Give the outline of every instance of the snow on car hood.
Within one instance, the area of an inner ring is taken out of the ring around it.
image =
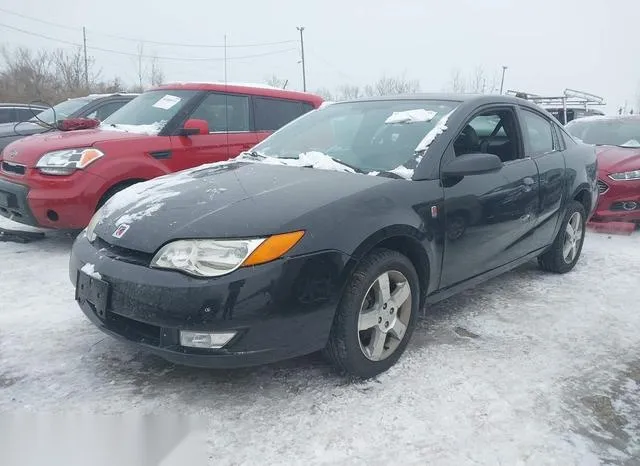
[[[138,134],[149,135],[157,135],[164,126],[166,122],[162,121],[163,122],[156,122],[152,124],[140,125],[112,124],[107,125],[103,124],[98,127],[102,130],[109,131],[114,131]]]
[[[355,170],[335,160],[331,157],[321,152],[313,151],[311,152],[302,153],[296,158],[283,158],[275,157],[259,154],[258,158],[246,153],[241,154],[234,160],[244,160],[257,163],[261,163],[275,165],[281,165],[299,167],[306,167],[325,170],[331,170],[349,173],[356,173]]]
[[[378,185],[395,181],[389,178],[366,176],[355,176],[349,173],[330,170],[312,170],[296,167],[232,160],[202,166],[134,185],[120,192],[110,199],[96,215],[98,221],[94,231],[103,240],[122,247],[151,254],[168,241],[183,238],[224,238],[261,236],[299,228],[295,222],[310,212]],[[117,228],[127,223],[126,234],[119,238],[112,236]]]

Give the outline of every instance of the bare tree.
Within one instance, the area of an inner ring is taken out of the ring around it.
[[[15,100],[19,96],[27,96],[31,100],[39,99],[44,101],[48,101],[56,97],[54,87],[54,77],[51,71],[52,60],[50,54],[44,50],[33,54],[29,49],[21,47],[12,51],[2,46],[2,56],[6,65],[0,75],[2,83],[2,92],[0,100]]]
[[[268,85],[279,88],[284,88],[288,82],[289,81],[278,77],[278,76],[274,74],[269,77],[265,79],[265,83]]]
[[[469,88],[472,93],[485,94],[487,90],[487,79],[484,70],[481,66],[477,66],[470,80],[470,84]]]
[[[51,53],[53,70],[56,82],[61,86],[65,96],[75,97],[85,95],[91,91],[99,83],[99,72],[93,72],[95,61],[92,56],[88,58],[88,63],[85,74],[85,67],[84,56],[81,49],[78,48],[72,52],[69,52],[59,49]]]
[[[346,84],[338,87],[338,95],[339,100],[348,100],[357,99],[363,96],[362,91],[359,86]]]
[[[364,93],[367,96],[376,96],[393,95],[413,93],[418,92],[420,89],[419,80],[409,80],[403,75],[396,77],[390,77],[384,76],[372,85],[365,86]]]
[[[158,86],[163,84],[164,78],[164,73],[159,63],[157,56],[154,56],[151,60],[149,76],[149,81],[152,87]]]
[[[458,93],[464,93],[466,90],[466,81],[460,69],[457,68],[452,71],[449,89],[451,92]]]
[[[0,101],[32,102],[38,100],[46,102],[53,105],[67,98],[81,96],[93,92],[118,92],[124,88],[119,77],[110,82],[104,82],[99,78],[100,72],[95,70],[95,61],[91,56],[88,61],[88,87],[85,72],[84,57],[80,49],[64,50],[65,49],[32,51],[26,48],[9,49],[5,47],[0,49],[0,54],[3,60],[0,64]]]
[[[320,96],[326,101],[333,101],[336,99],[335,98],[331,91],[327,88],[320,88],[315,91],[315,95],[316,94]]]
[[[146,72],[145,66],[144,55],[144,43],[140,43],[137,47],[136,65],[137,79],[137,85],[132,89],[136,92],[142,92],[144,89],[144,84]]]

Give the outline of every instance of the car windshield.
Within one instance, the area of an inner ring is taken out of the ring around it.
[[[623,147],[636,148],[640,148],[640,118],[621,119],[615,118],[596,118],[592,119],[587,119],[575,120],[569,123],[566,127],[567,131],[573,136],[588,144],[603,145],[613,145]]]
[[[64,101],[54,106],[39,113],[36,111],[37,116],[32,117],[29,121],[35,123],[43,123],[52,124],[57,121],[65,119],[84,106],[91,102],[91,99],[79,98]]]
[[[456,107],[459,102],[427,100],[381,100],[341,103],[333,104],[307,114],[293,121],[254,147],[251,154],[279,159],[308,159],[315,168],[331,168],[331,162],[339,163],[361,172],[391,171],[416,158],[416,151],[423,140],[435,137],[432,131],[438,123]],[[318,160],[329,166],[318,166]]]
[[[190,99],[196,95],[199,91],[189,90],[156,90],[146,92],[135,98],[116,111],[104,120],[101,125],[101,129],[124,131],[145,134],[157,134],[165,125],[171,119],[179,112]]]

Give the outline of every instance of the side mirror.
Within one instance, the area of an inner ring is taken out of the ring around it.
[[[209,134],[209,128],[207,120],[197,119],[188,119],[178,133],[181,136],[186,136],[202,134]]]
[[[450,177],[460,177],[490,173],[499,171],[502,167],[502,162],[500,158],[494,154],[480,153],[466,154],[456,157],[453,161],[443,168],[442,172],[443,176]]]

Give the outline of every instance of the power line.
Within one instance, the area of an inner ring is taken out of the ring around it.
[[[111,34],[97,31],[86,30],[89,32],[106,37],[139,43],[142,42],[154,45],[159,45],[179,47],[204,48],[224,48],[226,45],[214,44],[192,44],[168,42],[157,41],[145,39],[139,39]],[[52,26],[74,31],[79,31],[79,29],[71,26],[59,24],[19,13],[2,8],[0,8],[0,11],[12,15],[33,21]],[[282,41],[244,44],[227,44],[226,48],[237,48],[258,47],[280,45],[292,43],[296,43],[296,40],[286,40]]]
[[[173,57],[150,55],[146,55],[116,50],[93,46],[86,46],[87,49],[122,55],[134,57],[139,57],[163,60],[188,61],[221,61],[226,60],[223,58],[201,58],[179,57]],[[29,31],[12,26],[0,23],[0,27],[2,27],[33,36],[42,38],[77,47],[83,47],[82,44]],[[274,51],[242,56],[227,57],[227,60],[237,60],[260,57],[279,54],[297,50],[296,48],[289,48]]]

